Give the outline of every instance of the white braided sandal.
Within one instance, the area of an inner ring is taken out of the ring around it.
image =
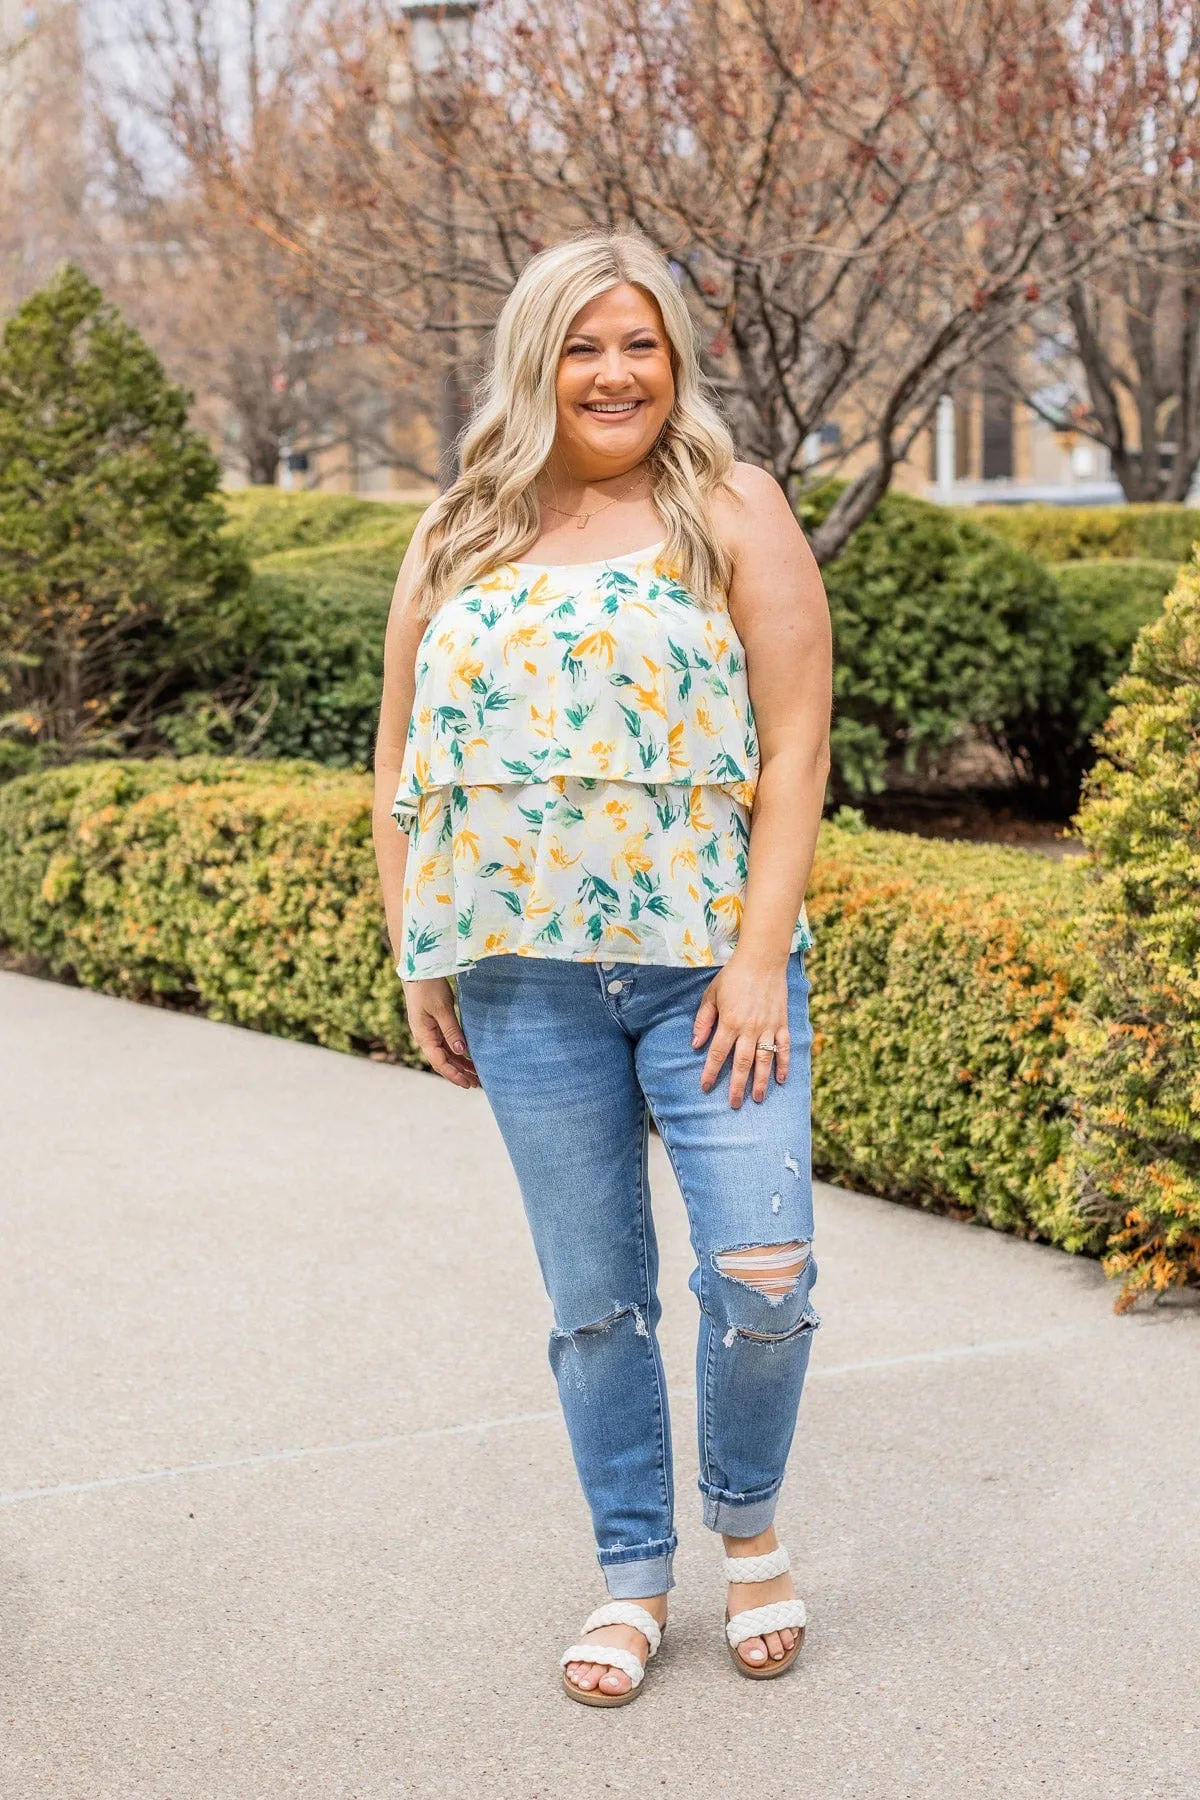
[[[751,1679],[772,1679],[784,1673],[793,1665],[800,1651],[806,1623],[806,1609],[802,1600],[792,1599],[742,1611],[731,1617],[726,1609],[725,1632],[730,1656],[739,1673]],[[724,1559],[725,1577],[728,1583],[746,1585],[774,1579],[790,1569],[789,1552],[781,1546],[768,1554],[752,1557]],[[794,1644],[779,1661],[768,1660],[758,1667],[747,1663],[738,1652],[738,1647],[748,1639],[789,1628],[797,1633]]]
[[[614,1646],[580,1641],[567,1648],[560,1660],[565,1691],[572,1699],[587,1705],[609,1707],[626,1704],[638,1696],[644,1676],[644,1666],[636,1653]],[[649,1648],[648,1660],[656,1655],[666,1627],[660,1626],[651,1613],[632,1601],[610,1601],[589,1614],[582,1629],[584,1635],[603,1626],[617,1624],[629,1626],[646,1637]],[[572,1682],[567,1674],[567,1665],[577,1662],[603,1664],[617,1669],[628,1676],[632,1684],[629,1690],[617,1694],[582,1689]]]

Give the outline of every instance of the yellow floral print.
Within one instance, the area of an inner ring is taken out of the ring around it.
[[[400,972],[407,980],[449,974],[486,955],[507,954],[709,967],[729,958],[741,924],[759,758],[742,647],[725,608],[707,612],[652,551],[573,569],[508,565],[467,586],[445,606],[424,634],[417,652],[416,694],[393,816],[410,837]],[[793,950],[812,942],[802,908],[793,933]]]

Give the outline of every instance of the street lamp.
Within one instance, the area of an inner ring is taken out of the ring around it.
[[[409,20],[409,58],[412,71],[428,84],[439,134],[442,229],[445,267],[440,281],[439,332],[444,363],[439,383],[439,451],[438,482],[443,491],[457,476],[457,441],[466,413],[459,366],[457,287],[458,250],[455,211],[455,138],[458,127],[458,101],[462,64],[470,42],[471,20],[482,0],[452,0],[439,4],[432,0],[400,0],[400,7]]]

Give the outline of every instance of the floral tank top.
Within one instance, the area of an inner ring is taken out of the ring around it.
[[[659,560],[661,544],[587,565],[508,564],[463,588],[431,621],[417,649],[414,703],[393,817],[410,838],[403,894],[403,939],[398,972],[405,980],[447,975],[495,953],[682,966],[722,964],[736,947],[748,867],[749,823],[760,764],[743,651],[726,609],[706,609]],[[803,906],[793,928],[793,951],[812,942]]]

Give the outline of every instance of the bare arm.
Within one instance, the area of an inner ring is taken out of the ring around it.
[[[430,621],[413,607],[413,577],[421,559],[421,527],[419,523],[404,557],[395,586],[385,637],[383,689],[376,745],[372,832],[394,965],[400,962],[403,947],[404,917],[403,901],[409,838],[399,830],[391,812],[402,770],[408,729],[414,703],[416,651]],[[403,983],[408,1022],[418,1045],[435,1070],[457,1086],[474,1087],[480,1085],[467,1049],[449,981],[441,977]]]
[[[697,1017],[697,1044],[702,1043],[716,1024],[701,1084],[711,1088],[732,1048],[731,1104],[739,1106],[752,1071],[754,1099],[765,1098],[771,1063],[754,1055],[760,1038],[772,1039],[781,1047],[775,1061],[776,1079],[786,1080],[788,1059],[786,967],[793,930],[811,871],[829,771],[829,737],[832,691],[832,632],[823,584],[813,555],[779,485],[764,470],[737,464],[735,483],[740,500],[723,499],[714,506],[714,522],[734,558],[735,572],[729,597],[730,616],[746,651],[748,685],[758,733],[761,767],[752,815],[746,898],[736,949],[707,992]]]
[[[416,649],[428,623],[412,606],[412,577],[420,559],[419,524],[405,553],[395,585],[385,636],[383,689],[375,753],[375,773],[372,829],[394,965],[400,961],[403,938],[403,891],[409,838],[398,829],[390,813],[400,780],[408,727],[414,702]]]

